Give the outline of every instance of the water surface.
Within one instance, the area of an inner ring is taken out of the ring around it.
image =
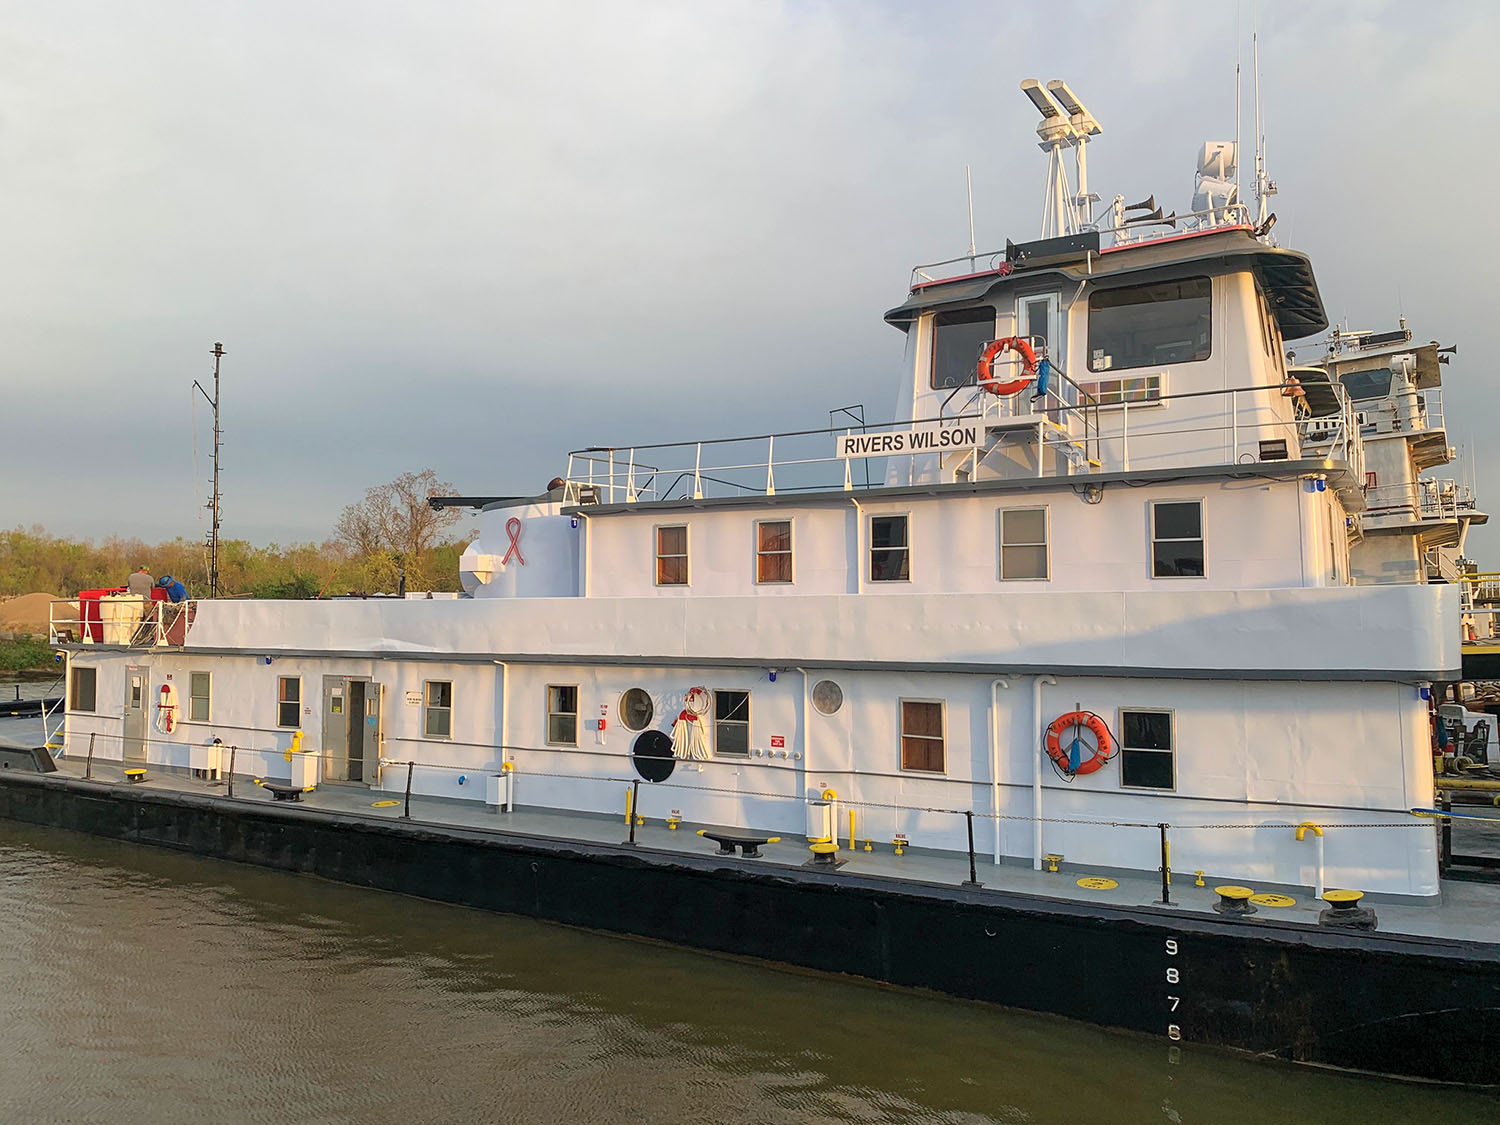
[[[1500,1097],[1309,1071],[1080,1027],[1062,1021],[435,904],[296,876],[0,821],[0,980],[0,1122],[663,1122],[1296,1122],[1494,1122],[1500,1119]]]

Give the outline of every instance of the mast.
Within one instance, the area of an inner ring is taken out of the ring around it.
[[[208,507],[211,514],[209,538],[209,597],[217,597],[219,592],[219,537],[221,517],[221,500],[220,485],[221,467],[220,456],[221,440],[220,417],[220,360],[226,353],[221,342],[216,342],[210,354],[214,357],[214,391],[212,397],[196,379],[193,385],[210,403],[213,413],[213,461],[212,494]]]

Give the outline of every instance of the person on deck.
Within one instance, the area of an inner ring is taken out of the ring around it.
[[[127,587],[129,595],[149,600],[155,581],[147,568],[143,566],[130,575],[127,581]]]
[[[180,603],[187,600],[187,592],[184,584],[169,575],[164,575],[157,581],[156,585],[166,590],[171,603]]]

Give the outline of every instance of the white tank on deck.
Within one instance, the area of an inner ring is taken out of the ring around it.
[[[561,502],[524,502],[516,505],[486,510],[480,514],[480,534],[463,552],[459,565],[462,588],[471,597],[562,597],[578,595],[579,529],[572,518],[561,514]]]

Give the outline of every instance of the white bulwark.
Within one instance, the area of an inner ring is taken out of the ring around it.
[[[53,636],[70,654],[65,752],[182,768],[232,744],[241,770],[288,778],[295,749],[315,754],[322,783],[412,790],[455,800],[618,816],[632,780],[644,807],[694,823],[963,852],[969,813],[981,862],[1155,871],[1161,863],[1159,824],[1170,824],[1173,867],[1261,887],[1343,886],[1432,900],[1439,892],[1436,836],[1411,810],[1433,806],[1433,693],[1459,677],[1465,535],[1486,518],[1467,488],[1421,475],[1452,458],[1439,397],[1445,354],[1408,333],[1331,334],[1311,265],[1200,168],[1200,204],[1168,228],[1121,205],[1092,214],[1090,194],[1053,193],[1053,238],[916,268],[903,300],[884,316],[906,339],[890,423],[835,411],[835,426],[759,436],[579,450],[535,474],[550,487],[524,499],[473,500],[479,532],[462,556],[459,599],[214,600],[121,620],[119,605],[61,606]],[[170,683],[179,717],[165,721],[155,702]],[[996,357],[985,385],[976,376],[981,354]],[[1028,356],[1048,365],[1040,394]]]

